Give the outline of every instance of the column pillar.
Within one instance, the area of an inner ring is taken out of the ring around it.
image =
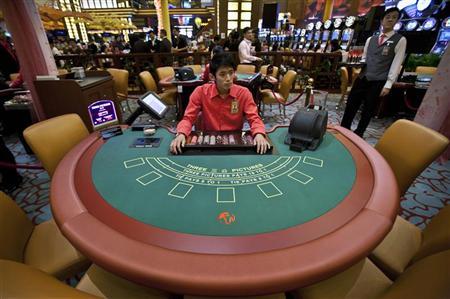
[[[450,101],[448,100],[450,97],[450,90],[448,87],[448,76],[450,69],[450,48],[447,49],[441,59],[436,72],[417,112],[414,121],[432,129],[438,131],[450,139]],[[447,161],[450,157],[450,148],[448,148],[442,157]]]
[[[227,15],[228,7],[228,1],[218,0],[217,1],[217,6],[219,10],[218,15],[218,24],[219,32],[220,34],[224,33],[225,35],[225,39],[227,36],[227,29],[228,13]]]
[[[349,16],[357,16],[358,14],[358,9],[360,4],[360,0],[352,0],[351,3],[350,9]]]
[[[333,8],[334,0],[326,0],[324,11],[323,18],[323,22],[327,21],[325,20],[331,19],[332,13]]]
[[[26,84],[30,90],[33,101],[34,108],[39,121],[46,118],[40,101],[33,82],[35,79],[36,75],[57,75],[57,69],[53,55],[49,45],[45,31],[36,5],[33,0],[1,0],[0,4],[4,17],[7,28],[11,32],[21,69],[20,70]]]
[[[159,29],[165,29],[167,33],[167,37],[170,41],[171,40],[171,36],[170,19],[168,5],[168,0],[155,0],[154,2],[156,10],[157,10],[158,24]]]
[[[299,0],[292,2],[288,2],[288,11],[291,12],[291,18],[295,19],[296,21],[295,26],[296,28],[300,27],[301,23],[302,22],[304,17],[304,13],[305,1],[303,0]]]

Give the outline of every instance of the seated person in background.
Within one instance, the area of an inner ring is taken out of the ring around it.
[[[23,87],[24,81],[22,76],[20,72],[19,74],[16,79],[15,79],[9,83],[9,88],[19,88]]]
[[[253,32],[251,28],[247,27],[243,29],[244,38],[243,39],[240,43],[238,48],[238,52],[241,65],[242,64],[255,64],[255,65],[263,61],[260,57],[259,57],[252,55],[254,51],[254,47],[252,47],[252,43],[254,39]]]
[[[202,75],[202,80],[207,81],[211,80],[210,79],[210,64],[207,64],[205,67],[205,69]],[[223,53],[224,51],[223,47],[219,46],[215,46],[211,52],[211,60],[216,54],[220,53]]]
[[[215,82],[205,84],[196,88],[190,97],[189,103],[185,111],[184,116],[177,127],[177,135],[172,142],[170,146],[171,152],[175,154],[181,153],[187,137],[191,134],[192,126],[196,121],[200,111],[202,113],[204,131],[235,131],[242,130],[245,116],[250,125],[252,135],[259,154],[263,154],[271,147],[265,137],[265,128],[261,119],[258,114],[258,110],[250,92],[247,88],[232,84],[235,76],[236,65],[232,55],[228,53],[219,53],[212,58],[210,65],[210,79]]]

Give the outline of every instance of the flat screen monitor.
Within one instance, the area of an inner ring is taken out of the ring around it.
[[[314,40],[316,41],[319,40],[320,36],[320,31],[316,31],[318,32],[315,32],[314,36]]]
[[[140,106],[144,109],[144,111],[148,113],[152,116],[159,119],[163,118],[168,109],[168,106],[163,103],[160,99],[160,97],[155,93],[150,91],[145,94],[141,96],[138,102]]]
[[[327,41],[329,36],[330,31],[329,33],[329,31],[324,31],[322,37],[322,41]]]
[[[336,30],[332,32],[332,35],[331,40],[334,40],[339,38],[339,32],[340,31]]]
[[[343,33],[342,37],[342,41],[349,41],[350,39],[351,31],[347,30],[346,29]]]
[[[439,33],[438,41],[449,41],[450,39],[450,31],[441,31],[440,35]]]

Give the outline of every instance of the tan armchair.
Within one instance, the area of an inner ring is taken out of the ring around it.
[[[23,135],[28,144],[31,148],[50,176],[52,176],[58,164],[65,155],[77,144],[86,137],[87,137],[89,133],[81,118],[76,114],[68,114],[48,119],[34,124],[30,126],[23,131]]]
[[[158,90],[157,85],[152,75],[147,71],[142,71],[139,75],[140,80],[146,89],[146,91],[152,91],[158,94]],[[177,94],[175,89],[169,89],[157,95],[159,95],[165,104],[169,105],[176,105],[176,98]]]
[[[0,247],[0,259],[10,260],[27,264],[35,268],[43,271],[59,279],[65,279],[87,269],[90,263],[82,254],[77,251],[61,233],[53,220],[47,221],[35,226],[27,217],[20,207],[8,196],[4,193],[0,191],[0,241],[2,245]],[[0,274],[5,269],[0,266]]]
[[[173,68],[174,67],[167,66],[165,67],[160,67],[156,68],[156,73],[158,77],[158,80],[160,80],[170,77],[174,78],[173,77],[175,76],[175,72]],[[160,88],[161,90],[166,91],[171,89],[176,90],[176,87],[173,85],[168,86],[170,87],[160,86]]]
[[[82,298],[87,299],[100,298],[75,289],[53,277],[33,267],[16,262],[4,260],[0,260],[0,298],[71,298],[75,299]]]
[[[278,92],[274,92],[268,89],[261,90],[261,100],[263,104],[262,107],[262,113],[264,114],[265,105],[268,104],[270,105],[270,110],[272,104],[278,104],[280,112],[281,114],[281,105],[278,99],[283,103],[287,102],[290,92],[295,81],[297,76],[296,72],[290,69],[284,76],[280,84]],[[286,118],[285,107],[283,104],[283,114]]]
[[[112,68],[108,68],[107,70],[111,75],[113,78],[115,91],[116,93],[117,99],[119,103],[122,101],[126,101],[127,106],[130,111],[131,111],[131,109],[128,102],[128,85],[129,73],[127,70],[121,69]]]
[[[438,299],[447,298],[450,293],[450,277],[447,272],[450,267],[450,249],[427,257],[413,264],[400,276],[393,282],[387,277],[367,258],[346,270],[330,278],[315,284],[298,290],[293,292],[294,298],[309,299],[348,299],[352,298],[391,299],[416,298]]]
[[[412,121],[402,119],[397,121],[389,127],[375,146],[377,150],[386,160],[392,169],[397,180],[400,194],[403,195],[418,175],[448,147],[449,141],[446,137],[435,131]],[[391,277],[397,277],[405,268],[411,259],[416,260],[436,251],[432,248],[441,248],[450,249],[450,208],[445,208],[439,215],[437,222],[446,224],[430,225],[422,234],[418,228],[398,216],[392,230],[385,239],[372,253],[371,258]],[[438,225],[441,229],[432,229]],[[436,241],[425,241],[431,239]]]
[[[256,67],[255,65],[247,64],[239,64],[237,67],[237,68],[236,72],[239,73],[252,74],[256,72]]]
[[[437,67],[421,66],[417,66],[415,70],[416,73],[419,74],[430,75],[434,75],[437,71]]]
[[[195,64],[197,65],[186,65],[183,67],[189,67],[193,69],[195,75],[199,75],[202,74],[203,71],[201,65]]]
[[[447,148],[449,141],[446,137],[439,133],[422,125],[412,121],[401,119],[392,124],[384,133],[378,142],[375,147],[380,154],[384,157],[391,167],[396,177],[399,188],[400,194],[403,195],[417,176]]]
[[[371,254],[369,258],[391,279],[395,279],[402,274],[409,265],[430,255],[446,250],[450,250],[450,205],[447,205],[436,215],[432,219],[423,231],[418,227],[399,216],[397,217],[392,229],[386,237]]]
[[[339,71],[340,75],[341,84],[340,87],[341,96],[339,101],[337,105],[336,104],[336,109],[339,109],[345,101],[347,95],[351,87],[349,84],[349,76],[348,71],[346,67],[340,67]]]
[[[168,299],[172,298],[169,293],[160,290],[154,289],[140,285],[115,275],[94,264],[92,265],[81,279],[75,289],[104,298],[118,299],[129,298],[138,298],[161,299]]]
[[[275,77],[277,79],[278,79],[278,75],[279,69],[277,66],[273,66],[272,74],[270,74],[270,76]],[[261,67],[260,71],[262,75],[267,75],[267,70],[269,66],[270,65],[265,65],[261,66]]]

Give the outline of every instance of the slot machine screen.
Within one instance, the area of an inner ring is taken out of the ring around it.
[[[306,40],[311,40],[312,36],[312,32],[308,32],[310,33],[307,33],[306,38]]]
[[[449,41],[450,39],[450,31],[442,31],[439,36],[438,41]]]
[[[335,31],[333,31],[332,35],[331,40],[334,40],[339,38],[339,33],[336,29]]]
[[[320,35],[320,31],[316,31],[318,32],[315,32],[314,36],[314,40],[317,40],[315,41],[319,40]]]
[[[437,23],[437,20],[434,18],[428,18],[423,24],[423,29],[426,30],[430,30],[434,29]]]
[[[328,40],[329,34],[331,32],[327,31],[325,31],[323,32],[322,41],[324,41]]]
[[[443,27],[446,28],[450,28],[450,17],[449,17],[445,19],[443,23]]]
[[[350,37],[350,32],[348,31],[344,31],[342,37],[342,41],[349,41]]]

